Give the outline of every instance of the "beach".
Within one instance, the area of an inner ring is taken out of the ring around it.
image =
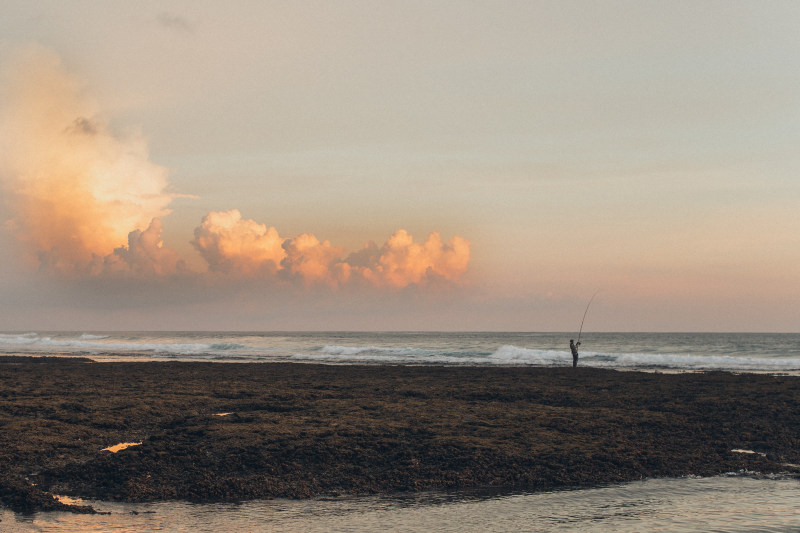
[[[99,363],[87,359],[10,357],[0,358],[0,501],[14,511],[61,510],[92,512],[90,508],[61,503],[52,494],[110,501],[157,501],[228,502],[279,497],[306,498],[325,495],[387,493],[436,489],[495,488],[499,490],[543,490],[562,487],[583,487],[655,477],[704,476],[736,471],[800,472],[800,412],[800,377],[755,374],[623,372],[593,368],[500,368],[413,366],[371,366],[268,363],[229,364],[173,362]],[[122,443],[130,444],[115,453],[104,449]]]

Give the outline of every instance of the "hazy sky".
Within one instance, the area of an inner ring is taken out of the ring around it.
[[[612,331],[800,331],[800,3],[793,1],[336,1],[151,1],[3,1],[0,5],[0,225],[0,330],[198,329],[577,330],[588,299],[599,290],[584,329]]]

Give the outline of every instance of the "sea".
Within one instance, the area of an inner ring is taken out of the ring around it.
[[[634,532],[645,531],[698,532],[800,531],[800,478],[790,475],[771,475],[742,471],[709,478],[692,477],[644,480],[591,488],[534,493],[434,492],[357,497],[346,496],[296,501],[286,500],[253,501],[236,504],[194,504],[186,502],[161,502],[138,504],[86,501],[104,514],[90,515],[50,512],[24,516],[0,508],[0,532],[188,531],[297,532],[488,532],[561,531]],[[275,362],[331,364],[554,367],[573,365],[568,340],[578,340],[577,333],[500,332],[109,332],[95,331],[61,332],[0,332],[0,355],[88,357],[96,361],[207,361],[221,364]],[[683,373],[706,371],[800,375],[800,333],[632,333],[582,332],[579,366],[631,371]]]
[[[700,371],[719,370],[739,372],[800,373],[800,334],[712,333],[583,333],[580,338],[573,333],[424,332],[85,332],[0,332],[0,354],[51,355],[67,357],[88,357],[97,361],[207,361],[225,363],[248,362],[275,362],[390,365],[499,366],[527,366],[550,367],[572,365],[569,340],[581,341],[579,366],[627,370],[662,371]]]

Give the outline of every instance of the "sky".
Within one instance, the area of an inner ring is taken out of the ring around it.
[[[800,331],[800,5],[793,1],[340,1],[2,1],[0,17],[0,330],[413,330],[576,331],[594,294],[583,331]]]

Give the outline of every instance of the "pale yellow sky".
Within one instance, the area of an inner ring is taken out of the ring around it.
[[[59,160],[71,177],[58,186],[75,194],[53,201],[47,213],[90,213],[107,221],[88,228],[66,214],[59,224],[25,218],[21,172],[20,134],[5,127],[1,248],[7,260],[0,268],[0,329],[250,328],[255,329],[445,329],[572,330],[591,294],[598,290],[596,323],[586,325],[597,330],[800,331],[800,178],[800,5],[795,2],[450,2],[28,2],[6,0],[0,8],[0,62],[7,76],[17,76],[12,58],[31,48],[60,61],[59,71],[81,86],[71,94],[107,140],[84,145],[76,152],[101,161],[80,166]],[[163,245],[146,268],[161,280],[95,279],[88,274],[48,277],[36,262],[63,269],[66,252],[51,253],[52,243],[71,239],[71,258],[110,255],[115,247],[127,247],[92,272],[119,273],[134,263],[125,234],[138,229],[143,243],[158,233],[147,225],[153,216],[161,216]],[[238,211],[256,266],[226,254],[220,226],[195,233],[209,214]],[[380,249],[401,229],[413,235],[401,289],[389,247],[368,262],[346,258],[371,240]],[[243,281],[171,278],[178,258],[192,269],[262,276]],[[296,253],[285,267],[267,273],[263,257],[280,262],[283,241]],[[302,253],[295,246],[309,233],[317,242]],[[4,117],[20,107],[5,91]],[[56,186],[46,179],[36,186],[43,191]],[[266,240],[271,227],[281,240]],[[43,154],[32,139],[27,149]],[[39,89],[56,92],[54,82]]]

